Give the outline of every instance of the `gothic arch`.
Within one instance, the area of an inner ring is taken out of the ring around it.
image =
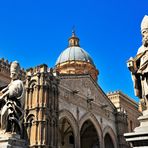
[[[66,119],[70,124],[73,132],[74,140],[75,138],[74,144],[75,142],[74,146],[75,144],[75,148],[79,147],[78,146],[78,141],[79,133],[79,129],[78,124],[75,118],[72,113],[65,109],[64,109],[60,111],[59,114],[59,121],[63,119]]]
[[[33,114],[29,114],[26,118],[26,122],[30,122],[34,121],[35,116]]]
[[[30,143],[30,138],[34,132],[33,128],[33,124],[35,116],[33,114],[29,114],[26,118],[26,126],[27,132],[26,130],[27,134],[27,138],[29,141],[28,142]]]
[[[84,114],[81,118],[79,122],[79,123],[80,132],[83,125],[85,122],[86,121],[88,120],[91,121],[95,128],[99,139],[100,145],[101,148],[103,144],[103,133],[100,125],[98,121],[94,115],[94,114],[87,112],[89,113]]]
[[[37,83],[38,82],[34,79],[30,81],[28,85],[29,88],[33,88]]]
[[[113,143],[114,147],[115,148],[117,148],[117,137],[111,127],[108,126],[104,128],[103,133],[103,137],[105,141],[105,137],[107,133],[110,137]],[[105,144],[105,143],[104,142],[104,144]]]
[[[37,84],[36,80],[35,79],[31,80],[28,84],[28,88],[26,92],[26,97],[25,102],[26,100],[26,106],[30,108],[32,108],[34,103],[34,97],[35,93],[34,93],[36,88],[35,88]]]

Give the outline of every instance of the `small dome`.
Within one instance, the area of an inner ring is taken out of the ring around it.
[[[97,80],[98,72],[98,71],[95,66],[93,62],[93,61],[89,55],[85,50],[80,47],[79,42],[79,38],[75,36],[75,32],[73,32],[71,38],[69,38],[69,47],[64,50],[60,55],[57,60],[55,66],[55,70],[59,72],[59,74],[87,74],[91,75],[94,80]]]
[[[62,52],[56,62],[56,65],[69,61],[77,61],[88,62],[94,66],[95,66],[93,62],[93,61],[89,55],[85,50],[81,48],[76,46],[71,46],[73,47],[69,47]]]

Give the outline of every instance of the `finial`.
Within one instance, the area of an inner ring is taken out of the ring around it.
[[[72,37],[75,37],[75,25],[73,25],[72,30]]]

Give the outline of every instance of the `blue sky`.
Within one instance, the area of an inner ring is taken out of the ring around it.
[[[140,24],[144,15],[148,15],[148,0],[76,0],[72,1],[68,0],[24,0],[6,0],[4,1],[0,1],[0,58],[8,59],[9,61],[18,60],[23,68],[27,68],[41,64],[46,63],[49,67],[53,67],[59,55],[68,45],[68,39],[71,35],[72,27],[74,24],[76,27],[76,34],[80,39],[80,44],[91,56],[98,70],[100,71],[98,83],[105,92],[120,90],[124,93],[137,100],[137,99],[134,95],[132,82],[129,71],[126,66],[126,62],[131,56],[135,56],[138,48],[141,44]]]

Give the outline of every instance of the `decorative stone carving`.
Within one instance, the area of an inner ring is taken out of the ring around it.
[[[58,78],[54,77],[52,69],[49,70],[46,64],[42,64],[33,68],[28,69],[26,73],[27,75],[26,83],[26,87],[27,91],[26,90],[25,105],[25,109],[26,115],[25,113],[24,118],[25,122],[24,123],[26,131],[26,139],[28,139],[28,147],[44,147],[57,148],[58,142],[57,143],[58,131],[58,102]]]
[[[23,82],[19,79],[18,75],[19,77],[20,66],[18,62],[16,61],[15,61],[11,63],[10,72],[11,81],[9,85],[2,90],[1,93],[2,95],[0,96],[1,106],[0,104],[1,112],[1,129],[4,133],[6,132],[10,132],[10,133],[14,132],[21,135],[22,131],[21,121],[23,118],[23,114],[24,96],[24,89]]]

